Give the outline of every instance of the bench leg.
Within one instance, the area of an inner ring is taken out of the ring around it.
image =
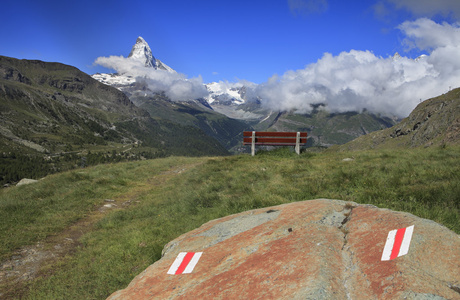
[[[255,156],[255,131],[252,131],[252,138],[251,151],[251,155],[254,156]]]
[[[298,155],[300,155],[300,132],[297,132],[296,139],[296,143],[295,150]]]

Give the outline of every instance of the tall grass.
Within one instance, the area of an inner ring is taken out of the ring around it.
[[[59,262],[47,276],[34,281],[30,286],[28,297],[32,299],[63,298],[68,299],[103,299],[113,292],[126,286],[132,279],[149,265],[160,258],[163,246],[179,235],[195,228],[209,220],[251,209],[298,201],[320,198],[330,198],[369,204],[407,212],[436,221],[460,234],[460,148],[448,147],[377,152],[369,151],[346,153],[303,153],[299,156],[285,149],[268,152],[260,152],[254,157],[244,155],[220,158],[172,158],[97,167],[61,174],[31,186],[3,191],[0,196],[1,212],[8,202],[9,221],[1,226],[10,233],[0,236],[2,245],[6,242],[9,246],[1,251],[6,255],[15,247],[40,239],[51,232],[60,230],[101,203],[104,198],[133,199],[136,204],[107,214],[81,240],[82,248],[73,255]],[[41,221],[47,213],[50,224],[61,224],[50,228],[41,229],[23,241],[14,243],[10,239],[23,240],[18,235]],[[27,208],[31,218],[20,230],[12,229],[27,217],[20,215],[21,208],[29,206],[26,199],[42,199],[43,205]],[[353,161],[342,161],[345,157],[353,157]],[[13,208],[15,201],[19,201],[18,206]]]

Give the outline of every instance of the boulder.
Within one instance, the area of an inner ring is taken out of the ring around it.
[[[17,186],[26,185],[38,182],[38,180],[31,179],[25,178],[21,179],[16,185]]]
[[[112,294],[108,299],[340,299],[460,299],[460,236],[433,221],[422,219],[408,213],[396,212],[371,206],[337,200],[318,199],[253,210],[211,221],[192,231],[182,235],[165,246],[162,258],[150,266],[133,280],[128,287]]]

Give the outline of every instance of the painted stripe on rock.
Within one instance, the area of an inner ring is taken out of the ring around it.
[[[414,225],[405,228],[397,229],[389,232],[383,251],[381,260],[386,261],[394,259],[397,257],[405,255],[408,253],[414,227]]]
[[[414,225],[411,226],[406,228],[405,236],[404,237],[399,254],[399,256],[405,255],[408,253],[414,228]]]
[[[180,252],[171,266],[167,273],[168,274],[173,275],[191,273],[198,262],[202,254],[202,252]]]

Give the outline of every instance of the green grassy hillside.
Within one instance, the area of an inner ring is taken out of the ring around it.
[[[161,159],[95,166],[49,176],[35,184],[0,190],[0,256],[2,260],[2,271],[12,276],[3,276],[0,282],[0,298],[17,299],[104,299],[113,292],[124,287],[145,268],[160,258],[163,246],[174,238],[199,226],[209,220],[251,209],[318,198],[328,198],[365,203],[411,213],[438,222],[460,234],[460,149],[457,145],[406,150],[345,152],[337,153],[303,153],[299,156],[286,147],[270,152],[260,152],[254,157],[247,155],[213,158],[204,157],[200,158],[171,157]],[[29,276],[31,280],[19,280],[13,272],[22,268],[18,261],[26,261],[28,253],[44,253],[45,258],[36,266],[37,272]],[[52,259],[45,259],[53,254]]]
[[[242,142],[242,132],[246,130],[252,130],[252,127],[244,121],[233,119],[214,111],[201,103],[192,101],[186,102],[175,102],[168,99],[165,95],[158,94],[149,97],[131,95],[130,98],[137,106],[147,111],[152,118],[166,120],[185,126],[192,126],[198,128],[204,132],[209,136],[217,140],[224,147],[228,150]]]
[[[15,182],[24,177],[32,177],[37,179],[48,174],[73,168],[81,164],[82,159],[92,163],[111,162],[176,155],[180,156],[229,155],[228,151],[216,140],[198,128],[191,126],[185,126],[160,118],[154,119],[144,110],[135,106],[125,94],[115,88],[102,84],[76,68],[62,64],[28,60],[21,60],[0,56],[0,157],[0,184]],[[96,160],[88,156],[89,152],[99,154]]]
[[[344,145],[334,146],[332,150],[337,151],[361,150],[366,149],[385,149],[439,146],[448,145],[460,145],[460,88],[452,90],[445,94],[423,101],[412,111],[410,115],[397,124],[390,128],[374,132],[360,137]]]

